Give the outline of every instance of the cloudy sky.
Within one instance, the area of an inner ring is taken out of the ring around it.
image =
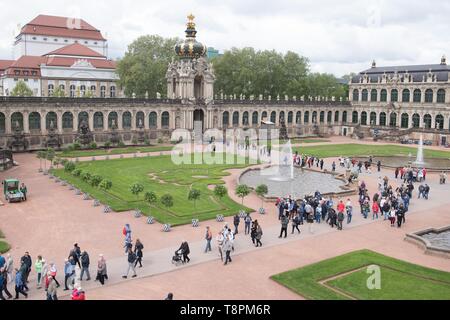
[[[258,0],[137,0],[130,1],[118,0],[79,0],[75,1],[57,0],[0,0],[0,19],[2,26],[0,33],[0,58],[6,59],[11,57],[11,45],[19,27],[40,14],[80,17],[98,29],[108,38],[111,58],[122,57],[128,44],[141,35],[158,34],[165,37],[184,36],[186,17],[191,11],[196,17],[198,40],[221,51],[234,47],[251,46],[258,49],[273,49],[284,52],[291,50],[309,58],[313,71],[333,73],[338,76],[367,69],[374,58],[379,65],[439,63],[442,55],[450,56],[450,1],[444,0]]]

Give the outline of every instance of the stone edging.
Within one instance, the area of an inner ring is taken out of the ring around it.
[[[450,250],[439,247],[436,247],[431,244],[430,241],[421,236],[428,233],[441,233],[450,230],[450,225],[438,229],[430,228],[407,234],[404,240],[408,242],[416,245],[425,250],[425,254],[442,257],[445,258],[450,259]]]

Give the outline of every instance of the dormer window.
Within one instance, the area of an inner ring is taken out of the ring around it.
[[[88,44],[88,41],[83,42],[86,44]]]
[[[54,41],[57,42],[58,42],[58,39],[55,38]]]
[[[44,42],[45,41],[49,40],[47,38],[43,38]]]
[[[37,72],[36,71],[32,71],[32,75],[35,76],[37,75]]]
[[[20,70],[15,70],[14,73],[16,76],[20,75]]]
[[[23,73],[26,77],[27,76],[29,75],[29,71],[23,71]]]
[[[37,40],[37,38],[36,37],[32,37],[32,40]]]
[[[63,41],[67,43],[69,41],[66,39]]]

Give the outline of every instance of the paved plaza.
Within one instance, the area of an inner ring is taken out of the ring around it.
[[[307,225],[300,226],[302,233],[290,235],[290,226],[287,239],[279,239],[280,226],[276,205],[270,202],[264,203],[268,214],[260,215],[255,212],[252,217],[258,220],[264,232],[262,239],[263,248],[255,248],[249,236],[244,236],[244,226],[242,221],[235,243],[235,250],[232,254],[233,262],[225,267],[221,262],[214,241],[212,253],[203,254],[205,226],[210,226],[214,237],[223,228],[224,222],[208,221],[201,222],[199,229],[186,225],[174,228],[171,232],[164,233],[159,223],[148,225],[145,218],[134,218],[133,212],[103,213],[102,207],[93,207],[93,201],[86,201],[74,192],[38,172],[39,161],[34,154],[17,154],[15,159],[21,165],[0,174],[0,178],[14,177],[26,183],[29,191],[28,201],[22,203],[6,204],[0,207],[1,228],[12,247],[10,252],[17,267],[23,252],[29,251],[34,261],[40,253],[47,261],[56,263],[58,270],[58,281],[63,282],[63,263],[74,243],[78,243],[82,249],[89,252],[91,260],[90,274],[95,278],[97,257],[103,253],[107,262],[109,279],[103,287],[96,281],[81,282],[88,299],[163,299],[169,292],[173,292],[176,299],[302,299],[302,297],[271,280],[270,276],[359,249],[369,249],[396,258],[428,267],[450,272],[448,259],[426,255],[422,249],[404,241],[406,233],[430,227],[438,228],[450,224],[450,184],[439,185],[439,176],[433,173],[427,174],[427,183],[431,186],[430,200],[417,199],[417,184],[406,219],[406,224],[400,229],[390,227],[388,221],[365,219],[360,215],[357,196],[350,196],[355,208],[352,224],[344,226],[343,232],[331,229],[327,223],[314,224],[314,233],[309,233]],[[126,280],[121,277],[127,266],[123,245],[122,227],[127,223],[131,225],[133,241],[138,237],[144,244],[143,268],[137,268],[138,278]],[[175,267],[171,262],[172,255],[183,240],[188,240],[191,250],[189,265]],[[394,175],[392,170],[383,169],[379,175],[374,169],[372,174],[363,173],[359,179],[366,182],[370,195],[377,191],[377,178],[386,175],[392,180]],[[224,179],[231,198],[240,203],[234,192],[241,169],[233,169]],[[45,299],[45,291],[35,289],[36,274],[32,272],[30,276],[30,299]],[[244,205],[257,211],[262,201],[253,193],[244,199]],[[356,142],[342,137],[331,138],[333,144]],[[65,292],[60,288],[57,295],[62,299],[69,299],[69,291]],[[325,168],[330,169],[333,159],[325,159]],[[225,219],[232,226],[232,216]]]

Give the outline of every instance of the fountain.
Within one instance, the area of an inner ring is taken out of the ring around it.
[[[416,161],[413,162],[413,165],[419,167],[424,167],[425,165],[424,159],[423,144],[423,136],[421,135],[420,137],[419,144]]]
[[[293,158],[292,145],[290,139],[286,144],[282,146],[281,150],[278,153],[278,157],[275,157],[275,165],[270,169],[275,170],[276,174],[270,177],[269,176],[269,180],[276,181],[292,181],[294,178],[294,169]]]
[[[438,229],[430,228],[412,233],[407,234],[405,240],[411,243],[413,243],[425,249],[425,253],[450,259],[450,226],[446,226]]]

